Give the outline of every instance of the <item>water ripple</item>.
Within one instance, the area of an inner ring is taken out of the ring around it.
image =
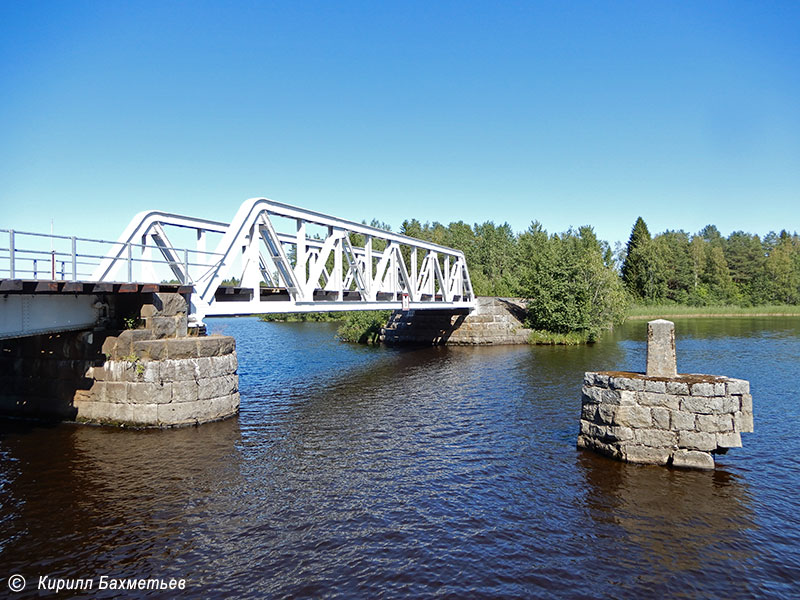
[[[755,399],[756,433],[744,437],[744,447],[721,457],[716,472],[687,472],[622,464],[574,449],[583,371],[606,368],[643,369],[642,323],[629,325],[595,346],[580,348],[368,348],[337,343],[328,324],[266,324],[253,319],[225,319],[213,325],[237,337],[242,405],[238,419],[181,430],[143,432],[68,426],[47,427],[13,423],[0,424],[0,565],[3,573],[61,576],[188,577],[191,597],[222,598],[488,598],[793,597],[800,579],[799,454],[800,323],[796,320],[718,320],[678,324],[680,370],[738,376],[750,379]]]

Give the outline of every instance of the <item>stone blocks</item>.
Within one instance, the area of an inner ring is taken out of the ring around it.
[[[92,368],[91,372],[94,382],[88,394],[75,401],[77,420],[113,424],[127,424],[135,426],[170,426],[202,423],[223,418],[236,413],[239,405],[237,359],[230,340],[216,340],[212,338],[190,338],[192,350],[183,349],[183,340],[160,340],[181,348],[176,353],[183,358],[156,360],[131,355],[106,361],[103,366]],[[212,339],[213,343],[206,346],[217,349],[226,348],[227,353],[208,356],[197,356],[204,339]]]
[[[106,338],[102,348],[107,360],[103,365],[92,367],[86,375],[93,381],[89,391],[74,403],[77,410],[76,420],[88,422],[160,427],[203,423],[237,414],[239,405],[237,362],[234,339],[226,336],[187,337],[185,331],[185,300],[177,294],[155,294],[153,303],[141,308],[147,325],[145,329],[124,331],[117,336]]]
[[[685,468],[710,469],[714,467],[713,455],[741,445],[740,433],[753,431],[752,397],[749,392],[749,383],[743,380],[705,375],[678,375],[672,378],[652,377],[638,373],[608,372],[587,372],[584,377],[580,430],[578,438],[578,447],[592,450],[627,462],[668,465]]]
[[[522,300],[478,296],[476,310],[469,314],[454,314],[449,311],[426,310],[422,311],[395,311],[381,334],[381,341],[387,344],[485,345],[528,344],[530,332],[523,324],[525,308]]]

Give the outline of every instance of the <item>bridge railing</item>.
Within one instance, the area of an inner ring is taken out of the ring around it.
[[[172,248],[169,257],[165,257],[159,245],[104,240],[100,239],[39,233],[0,228],[0,278],[40,280],[95,281],[95,272],[109,254],[118,254],[121,258],[117,269],[104,281],[123,282],[157,283],[167,281],[183,284],[191,284],[214,268],[221,257],[212,252],[186,248]]]

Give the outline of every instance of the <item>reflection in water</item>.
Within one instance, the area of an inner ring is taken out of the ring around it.
[[[746,483],[736,476],[723,470],[697,472],[624,464],[582,451],[578,462],[586,479],[584,502],[597,530],[606,531],[613,540],[613,561],[629,575],[622,577],[632,598],[646,592],[658,597],[713,597],[723,581],[732,589],[753,594],[757,588],[739,571],[741,565],[757,563],[758,552],[747,540],[754,526]]]
[[[800,421],[795,382],[800,380],[799,324],[735,323],[732,336],[725,320],[712,331],[678,329],[679,357],[688,369],[750,378],[756,402],[756,432],[713,473],[696,473],[621,464],[575,449],[583,371],[597,369],[643,369],[643,323],[631,323],[594,346],[571,348],[368,348],[337,343],[328,324],[266,324],[253,319],[224,319],[211,324],[236,337],[240,362],[241,413],[238,418],[197,428],[162,431],[132,431],[65,425],[50,427],[11,422],[0,424],[0,573],[60,576],[187,577],[192,598],[362,597],[688,597],[791,596],[800,575],[800,529],[797,525],[800,443],[794,434]]]
[[[3,539],[6,543],[2,557],[8,572],[31,572],[68,577],[86,576],[96,573],[140,573],[153,567],[151,551],[168,538],[171,547],[161,549],[160,562],[153,576],[186,576],[169,557],[197,550],[204,552],[202,541],[197,539],[204,522],[203,505],[213,500],[235,477],[237,429],[232,422],[210,424],[201,437],[195,428],[166,431],[122,431],[108,428],[68,426],[42,427],[6,422],[0,431],[5,457],[18,456],[14,470],[3,469],[5,496],[19,500],[11,510],[4,505]],[[6,527],[25,526],[8,537]]]

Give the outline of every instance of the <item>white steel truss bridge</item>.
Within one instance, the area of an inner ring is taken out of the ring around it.
[[[213,316],[358,310],[407,309],[472,310],[476,303],[465,258],[461,251],[263,198],[254,198],[242,203],[230,224],[152,210],[137,214],[116,242],[0,230],[8,235],[8,248],[0,248],[0,259],[7,258],[8,269],[0,268],[0,277],[94,282],[99,283],[176,283],[190,290],[190,325],[201,325],[204,318]],[[32,245],[27,249],[19,242],[25,235],[50,239],[50,250]]]

